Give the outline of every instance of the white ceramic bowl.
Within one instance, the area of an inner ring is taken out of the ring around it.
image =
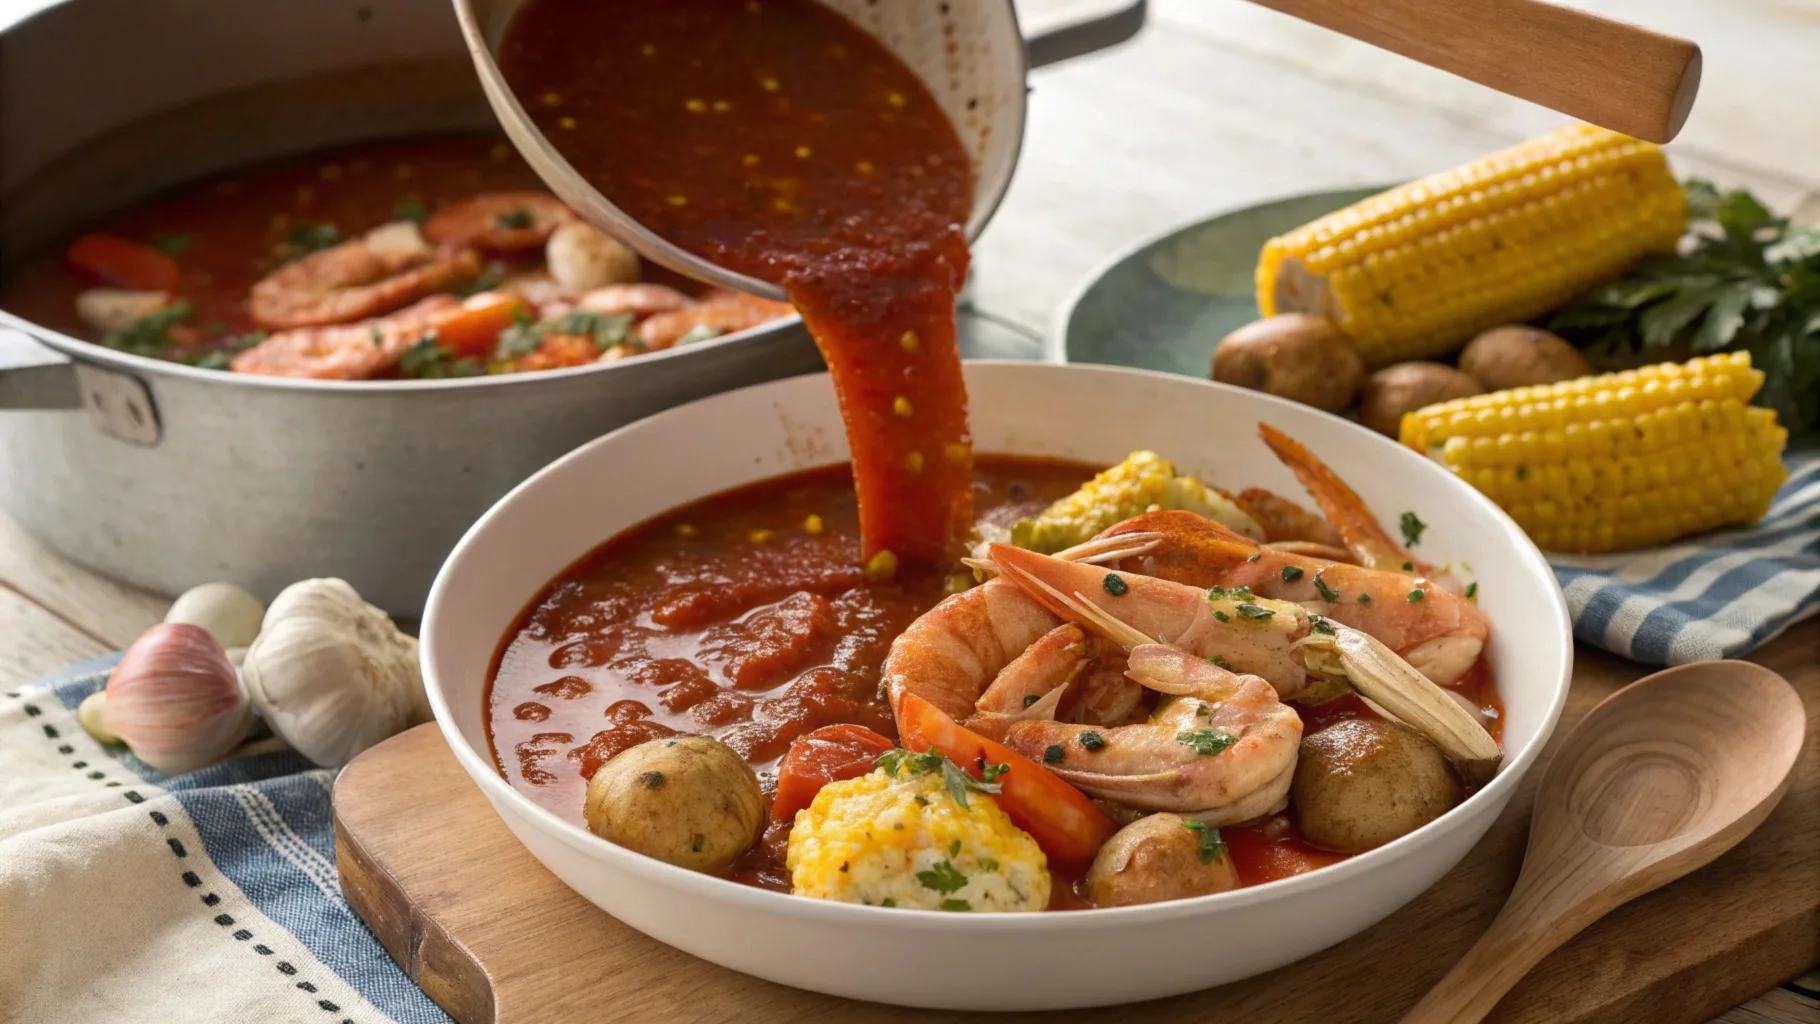
[[[790,897],[675,868],[603,841],[510,788],[486,753],[482,694],[494,648],[531,597],[582,554],[627,527],[712,492],[848,457],[832,386],[825,375],[794,378],[723,394],[647,418],[589,443],[524,482],[477,522],[451,554],[431,592],[422,630],[423,665],[431,704],[454,753],[512,831],[560,879],[607,912],[647,934],[707,960],[777,982],[847,997],[935,1008],[976,1010],[1055,1009],[1150,999],[1241,979],[1315,953],[1372,925],[1440,879],[1487,830],[1534,761],[1563,707],[1571,669],[1571,635],[1563,597],[1539,551],[1492,503],[1419,456],[1344,420],[1262,394],[1176,376],[1115,368],[975,362],[966,368],[976,449],[1113,463],[1140,446],[1166,454],[1184,471],[1235,490],[1252,484],[1296,496],[1300,488],[1257,438],[1254,423],[1266,420],[1300,440],[1342,473],[1387,522],[1411,509],[1430,525],[1419,550],[1431,560],[1466,564],[1494,627],[1490,655],[1506,709],[1506,761],[1498,777],[1441,819],[1386,846],[1311,874],[1229,893],[1155,905],[1065,913],[984,915],[921,913]]]

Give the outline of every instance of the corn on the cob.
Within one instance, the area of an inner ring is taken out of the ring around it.
[[[1401,425],[1401,442],[1438,460],[1505,509],[1541,548],[1590,553],[1650,546],[1720,526],[1750,523],[1762,517],[1787,475],[1780,458],[1788,436],[1771,411],[1746,405],[1764,381],[1744,351],[1448,401],[1407,414]]]
[[[1188,477],[1177,476],[1172,464],[1153,451],[1136,451],[1116,466],[1100,473],[1075,492],[1054,502],[1040,517],[1020,519],[1012,527],[1011,542],[1016,546],[1049,554],[1083,542],[1107,528],[1143,512],[1155,510],[1190,510],[1261,541],[1264,532],[1225,495]]]
[[[1256,272],[1257,300],[1263,316],[1299,312],[1326,316],[1352,337],[1370,367],[1445,354],[1487,327],[1531,319],[1628,268],[1646,252],[1672,251],[1684,228],[1685,200],[1657,146],[1584,124],[1567,127],[1464,166],[1387,191],[1266,243]]]

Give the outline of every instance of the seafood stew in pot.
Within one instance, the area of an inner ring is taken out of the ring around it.
[[[0,309],[122,351],[233,372],[328,379],[418,379],[522,372],[608,362],[745,329],[790,314],[789,306],[719,289],[704,293],[664,272],[648,273],[629,249],[572,217],[497,135],[422,137],[341,147],[213,177],[118,213],[12,277],[0,290]]]

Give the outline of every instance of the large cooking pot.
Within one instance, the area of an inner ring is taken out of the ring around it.
[[[147,589],[171,594],[210,579],[230,579],[265,597],[301,577],[339,575],[394,614],[415,615],[445,554],[474,519],[522,478],[584,441],[659,410],[728,389],[817,370],[821,361],[797,319],[616,364],[508,376],[431,381],[343,382],[276,379],[215,372],[138,357],[79,340],[0,310],[0,505],[42,541],[78,562]],[[446,0],[71,0],[0,31],[0,275],[110,211],[185,181],[249,163],[348,142],[494,125]],[[1143,22],[1143,0],[1113,0],[1084,20],[1026,37],[1032,66],[1128,39]],[[963,352],[1012,355],[1021,340],[963,316]]]

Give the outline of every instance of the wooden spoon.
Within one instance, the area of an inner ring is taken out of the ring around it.
[[[1405,1024],[1479,1021],[1543,957],[1612,909],[1705,865],[1735,845],[1762,822],[1782,796],[1803,742],[1805,715],[1798,693],[1774,671],[1738,661],[1707,661],[1667,669],[1625,687],[1595,707],[1567,737],[1540,780],[1524,864],[1513,893],[1486,934],[1404,1018]]]
[[[1628,135],[1660,144],[1678,134],[1693,104],[1701,76],[1701,49],[1692,41],[1538,0],[1253,0],[1258,3],[1515,96]]]

